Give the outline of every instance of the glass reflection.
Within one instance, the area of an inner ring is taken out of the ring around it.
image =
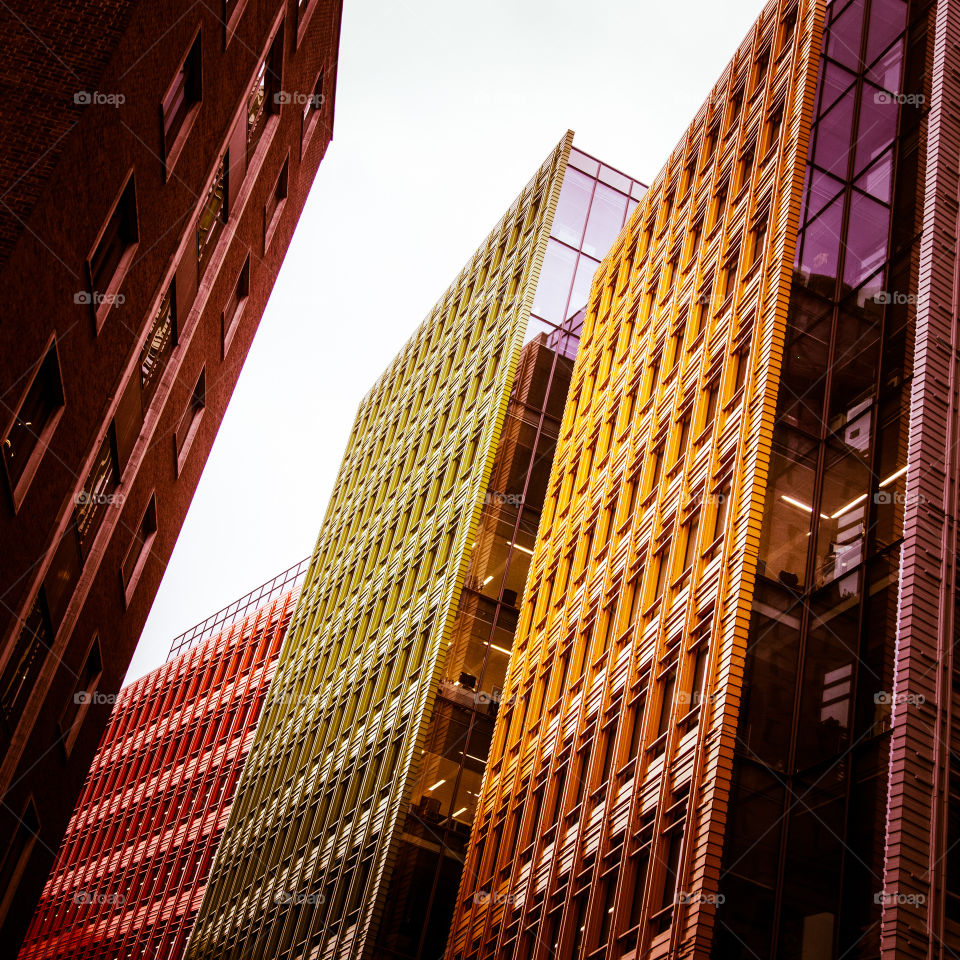
[[[902,33],[906,24],[907,4],[904,0],[872,0],[867,43],[866,63],[871,63]]]
[[[861,94],[854,173],[858,174],[886,149],[891,145],[895,137],[899,111],[897,102],[891,95],[868,83],[864,83]]]
[[[853,454],[849,452],[852,445],[862,441],[855,439],[849,445],[840,438],[832,438],[827,442],[824,469],[823,486],[818,523],[815,583],[821,587],[849,573],[863,561],[866,517],[872,485],[872,476],[860,450]],[[841,595],[855,588],[855,583],[845,581],[841,586]],[[856,429],[859,439],[865,428],[856,424],[848,429]]]
[[[568,166],[564,177],[551,235],[575,247],[579,247],[582,237],[593,192],[594,180],[582,172]]]
[[[563,320],[577,259],[577,252],[554,240],[549,239],[533,303],[532,313],[558,326]]]
[[[826,51],[831,58],[855,70],[858,68],[860,60],[861,36],[864,4],[863,0],[854,0],[836,19],[831,25],[827,34]]]
[[[889,204],[891,199],[893,155],[893,151],[890,147],[881,158],[864,172],[855,183],[855,187],[871,195],[885,204]]]
[[[585,253],[600,258],[604,256],[623,226],[625,216],[627,197],[602,183],[597,183],[582,248]]]
[[[759,574],[793,589],[801,588],[806,581],[805,569],[809,541],[816,466],[816,444],[799,432],[781,425],[775,428],[771,465],[759,551]]]
[[[888,207],[854,190],[852,198],[845,255],[844,282],[852,288],[857,287],[880,267],[886,258],[890,211]]]
[[[806,283],[810,283],[817,278],[833,279],[837,276],[842,225],[843,197],[838,197],[806,229],[804,237],[800,269]]]
[[[842,178],[846,178],[855,104],[855,92],[851,88],[838,102],[817,124],[814,162],[830,173]]]

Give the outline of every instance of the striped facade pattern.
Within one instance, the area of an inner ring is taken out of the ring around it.
[[[956,956],[955,945],[960,944],[960,923],[946,918],[947,858],[956,858],[956,836],[947,828],[951,781],[960,773],[955,745],[959,740],[960,691],[954,671],[958,665],[954,650],[957,634],[954,606],[957,584],[958,444],[960,440],[960,345],[957,330],[958,202],[960,155],[960,89],[954,61],[960,44],[960,13],[955,2],[940,0],[936,3],[935,34],[927,75],[931,78],[926,170],[919,187],[925,195],[918,287],[914,371],[910,402],[910,425],[893,702],[882,928],[882,956],[891,960]]]
[[[287,590],[122,690],[30,928],[19,960],[111,960],[130,957],[171,960],[182,957],[237,785],[296,602],[298,587]]]
[[[709,957],[759,533],[824,12],[823,2],[770,2],[596,275],[509,673],[497,725],[448,950],[448,957]]]
[[[397,847],[397,828],[406,811],[473,541],[572,141],[568,132],[399,355],[362,402],[265,711],[187,954],[190,958],[268,956],[283,959],[369,955]]]

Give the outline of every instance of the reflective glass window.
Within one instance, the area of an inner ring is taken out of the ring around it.
[[[831,281],[824,292],[832,292],[833,280],[837,276],[842,225],[843,197],[838,197],[805,229],[800,268],[808,284],[819,287],[826,281]]]
[[[555,241],[549,240],[533,304],[532,313],[555,324],[559,325],[564,318],[564,312],[574,273],[578,253]]]
[[[888,93],[868,83],[864,83],[861,93],[854,173],[858,174],[884,151],[895,139],[899,109],[896,100]]]
[[[888,207],[854,190],[851,203],[844,267],[844,283],[852,288],[857,287],[880,267],[886,258],[890,212]]]
[[[856,0],[843,10],[829,29],[826,50],[831,58],[855,70],[859,67],[864,0]]]
[[[594,184],[593,178],[569,166],[565,174],[551,233],[554,236],[574,246],[579,247],[586,221]]]
[[[907,3],[903,0],[872,0],[868,30],[866,63],[871,63],[883,52],[904,29],[906,24]]]
[[[819,122],[816,129],[816,146],[814,156],[815,163],[830,173],[842,179],[846,179],[855,102],[855,91],[851,88]]]
[[[598,183],[591,208],[583,244],[584,252],[597,257],[603,257],[619,233],[624,221],[627,198],[604,184]]]

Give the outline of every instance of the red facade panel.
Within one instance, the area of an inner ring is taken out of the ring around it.
[[[136,958],[170,960],[182,955],[204,888],[294,608],[305,563],[281,581],[283,589],[254,593],[258,605],[237,603],[239,613],[231,623],[215,617],[216,630],[189,637],[193,645],[175,643],[177,654],[164,665],[121,691],[20,954],[21,960]]]

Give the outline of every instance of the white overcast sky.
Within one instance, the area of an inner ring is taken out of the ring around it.
[[[591,0],[487,0],[481,4],[431,0],[344,0],[333,141],[328,148],[188,514],[126,679],[132,681],[164,661],[172,638],[311,553],[359,401],[566,130],[575,130],[575,145],[648,184],[652,181],[764,5],[762,0]]]

